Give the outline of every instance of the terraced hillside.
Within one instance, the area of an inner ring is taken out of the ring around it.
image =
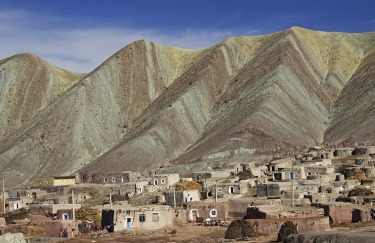
[[[232,155],[242,151],[255,151],[265,153],[275,150],[291,151],[302,147],[330,143],[350,143],[375,140],[374,116],[374,67],[375,33],[352,34],[319,32],[294,27],[281,32],[262,36],[230,38],[207,49],[192,51],[163,46],[147,41],[137,41],[120,50],[87,76],[83,77],[69,89],[44,102],[28,120],[13,129],[3,126],[9,131],[0,142],[0,177],[4,177],[14,185],[23,184],[35,176],[72,174],[78,170],[94,173],[101,171],[138,170],[144,171],[156,168],[166,162],[176,165],[202,161],[209,157]],[[49,90],[50,81],[43,79],[42,90]],[[5,76],[1,76],[0,85],[8,81],[6,70]],[[0,112],[11,113],[7,107],[1,106]],[[0,94],[7,94],[8,90],[2,89]]]

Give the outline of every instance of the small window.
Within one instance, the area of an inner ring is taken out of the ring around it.
[[[217,191],[221,193],[222,192],[222,188],[218,188]]]
[[[161,179],[161,184],[165,184],[165,179]]]
[[[108,182],[108,178],[104,178],[104,180],[103,178],[104,182]]]
[[[211,209],[210,212],[210,217],[217,217],[217,210],[215,209]]]
[[[145,222],[146,220],[145,214],[140,214],[139,217],[139,222]]]
[[[115,177],[112,177],[112,182],[115,182],[116,181]]]
[[[152,216],[152,222],[159,222],[159,213],[153,213]]]

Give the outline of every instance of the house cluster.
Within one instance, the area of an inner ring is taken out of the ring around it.
[[[193,172],[186,174],[150,172],[146,175],[139,172],[130,171],[96,174],[91,174],[84,171],[74,176],[36,178],[28,190],[20,191],[14,196],[6,195],[5,211],[11,212],[26,208],[29,215],[28,219],[21,222],[16,220],[0,225],[0,233],[18,231],[22,225],[41,225],[50,236],[57,236],[61,228],[67,228],[69,237],[73,237],[80,233],[79,227],[75,218],[75,211],[97,196],[92,188],[101,188],[109,198],[108,202],[98,203],[94,207],[101,210],[101,227],[116,232],[124,230],[155,229],[171,225],[177,221],[204,224],[210,221],[220,222],[244,219],[256,222],[258,232],[262,234],[276,234],[284,221],[291,221],[298,224],[299,232],[320,232],[329,229],[331,224],[339,224],[374,221],[375,217],[375,146],[363,146],[354,148],[344,148],[326,149],[319,147],[314,147],[292,158],[278,158],[266,163],[258,164],[252,161],[246,162],[216,163],[205,171]],[[33,223],[33,215],[38,215],[51,219]],[[182,181],[185,185],[200,184],[199,188],[180,187]],[[114,195],[123,196],[121,200],[111,201]],[[129,203],[138,198],[143,200],[141,204]],[[0,223],[4,221],[0,217]],[[270,219],[273,223],[270,227]]]

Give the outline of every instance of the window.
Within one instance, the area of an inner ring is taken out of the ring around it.
[[[310,172],[306,173],[309,175],[312,175],[312,173]]]
[[[165,184],[165,179],[161,179],[161,184]]]
[[[145,222],[146,220],[145,214],[139,214],[139,222]]]
[[[210,212],[210,217],[217,217],[217,210],[215,209],[211,209]]]
[[[153,213],[152,216],[152,222],[159,222],[159,213]]]
[[[222,188],[218,188],[217,191],[221,193],[222,192]]]
[[[116,181],[115,177],[112,177],[112,182],[115,182]]]
[[[105,177],[103,180],[104,182],[108,182],[108,178]]]
[[[124,182],[124,178],[123,176],[121,182],[123,183]]]

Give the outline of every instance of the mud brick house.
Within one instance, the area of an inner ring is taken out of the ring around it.
[[[212,178],[226,178],[230,176],[231,175],[231,171],[229,170],[218,170],[216,171],[208,171],[194,172],[192,177],[194,181],[195,180],[202,180]]]
[[[323,203],[321,204],[317,204],[316,206],[324,209],[324,215],[329,217],[330,221],[330,222],[338,224],[345,223],[351,223],[352,219],[353,205],[349,203]]]
[[[176,201],[176,206],[181,206],[186,203],[191,202],[200,201],[200,192],[197,190],[186,190],[176,191],[170,190],[165,193],[166,204],[172,206],[174,206],[174,201]]]
[[[113,209],[102,209],[102,226],[104,227],[109,226],[112,231],[116,232],[124,230],[143,229],[157,229],[173,225],[173,212],[174,212],[170,206],[160,205],[155,205],[148,207],[131,207],[128,205],[123,205],[119,204],[117,205],[113,205]]]
[[[145,192],[145,187],[147,187],[148,183],[147,181],[141,181],[139,182],[129,182],[114,186],[111,189],[112,194],[125,195],[132,196],[137,194],[138,195],[139,195]]]
[[[73,206],[72,204],[31,204],[29,208],[29,213],[32,214],[42,215],[52,217],[57,215],[58,210],[72,210]],[[77,210],[81,208],[81,204],[74,204],[74,209]]]
[[[25,197],[29,198],[34,199],[42,197],[49,194],[48,193],[48,192],[39,188],[33,188],[35,189],[31,189],[23,191],[18,191],[17,193],[17,197]]]
[[[201,202],[192,202],[187,204],[186,211],[187,214],[186,217],[189,222],[203,222],[207,219],[226,220],[230,217],[229,216],[228,212],[229,212],[227,203],[223,203]]]
[[[31,187],[33,188],[50,187],[61,186],[72,185],[76,184],[76,177],[74,176],[53,176],[49,177],[41,177],[35,178],[32,182]]]
[[[115,172],[99,173],[95,173],[95,174],[84,171],[79,174],[80,182],[81,183],[87,183],[108,184],[118,184],[130,182],[134,182],[139,180],[141,176],[140,172],[129,171]]]
[[[279,170],[284,168],[291,167],[293,162],[294,161],[288,161],[290,160],[286,161],[284,160],[282,161],[273,161],[268,164],[268,170],[271,172],[275,172],[279,171]]]
[[[280,181],[290,179],[290,180],[294,178],[295,179],[306,179],[305,169],[304,166],[295,166],[293,167],[279,168],[279,170],[278,171],[274,171],[272,177],[274,181]]]
[[[211,192],[213,197],[215,197],[216,192],[217,194],[218,199],[219,198],[223,198],[236,197],[241,196],[248,192],[250,186],[246,183],[235,182],[234,180],[230,179],[229,182],[221,182],[211,186]]]
[[[168,188],[173,185],[177,183],[180,179],[179,174],[158,174],[152,176],[152,180],[151,184],[155,186],[157,186],[161,188]]]
[[[329,166],[313,165],[305,165],[304,168],[305,173],[308,179],[309,176],[316,176],[326,174],[324,175],[334,173],[334,168],[333,166]]]
[[[336,148],[333,153],[334,157],[337,157],[342,158],[351,156],[353,151],[354,151],[354,148]]]
[[[358,146],[360,147],[356,147],[353,151],[352,154],[355,155],[360,155],[371,154],[375,154],[375,146]]]
[[[256,197],[252,197],[254,198],[233,198],[228,200],[228,203],[229,217],[237,219],[244,219],[242,218],[246,215],[247,209],[247,208],[251,206],[264,205],[281,205],[281,199],[263,199]]]
[[[24,208],[29,206],[27,205],[31,202],[30,201],[22,199],[23,198],[8,198],[7,201],[6,208],[6,212],[12,212],[21,208]]]

